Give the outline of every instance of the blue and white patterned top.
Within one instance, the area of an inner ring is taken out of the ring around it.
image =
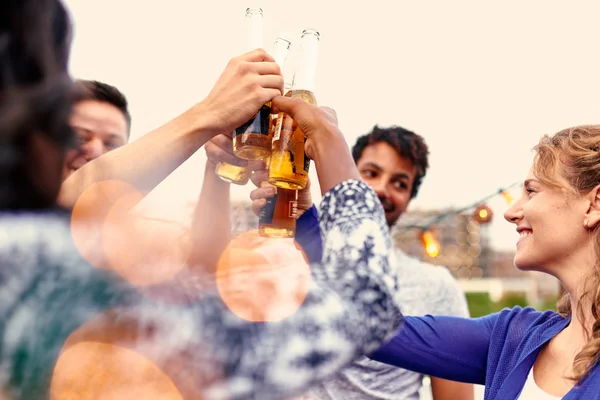
[[[308,387],[347,366],[359,357],[375,350],[398,330],[403,318],[393,300],[398,288],[393,267],[388,260],[391,243],[382,208],[375,193],[364,183],[352,180],[339,184],[324,197],[320,209],[323,238],[324,263],[311,265],[312,283],[304,303],[293,315],[279,322],[253,323],[240,319],[227,308],[212,285],[214,277],[195,278],[194,285],[205,293],[178,304],[150,299],[111,271],[93,268],[82,259],[72,243],[68,214],[59,212],[0,214],[0,381],[9,398],[48,399],[53,369],[65,340],[78,328],[99,316],[104,316],[112,329],[123,329],[128,332],[115,344],[141,351],[150,351],[157,366],[176,355],[184,354],[185,363],[179,369],[171,364],[166,372],[187,399],[193,394],[206,399],[286,399],[301,393]],[[97,341],[107,339],[105,332],[95,332]]]

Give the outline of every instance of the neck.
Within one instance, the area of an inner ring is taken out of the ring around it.
[[[591,311],[590,301],[594,301],[589,296],[583,297],[586,291],[594,288],[589,287],[588,279],[590,268],[580,269],[581,270],[565,269],[569,272],[568,276],[559,278],[569,298],[571,309],[571,322],[568,328],[573,340],[587,342],[588,338],[588,334],[591,334],[594,322],[594,318]],[[582,307],[582,312],[579,311],[579,307]]]
[[[588,306],[583,305],[583,314],[579,312],[578,307],[582,300],[577,296],[569,293],[571,308],[571,322],[567,329],[574,342],[583,343],[587,342],[591,333],[594,319]]]

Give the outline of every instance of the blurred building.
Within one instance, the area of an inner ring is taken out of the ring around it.
[[[433,264],[447,266],[456,277],[463,279],[489,277],[493,269],[494,257],[485,225],[481,225],[472,219],[470,214],[457,214],[444,218],[439,218],[441,212],[428,210],[407,212],[393,229],[392,236],[396,244],[408,254]],[[427,226],[439,243],[439,252],[436,257],[429,256],[425,250],[421,238],[422,226]]]
[[[437,211],[432,209],[423,211],[411,211],[404,214],[391,233],[395,243],[408,254],[421,259],[432,264],[447,266],[454,276],[461,280],[487,280],[491,282],[500,280],[505,283],[507,287],[515,287],[514,283],[520,281],[525,285],[525,280],[535,293],[534,298],[543,299],[558,295],[559,286],[556,279],[549,275],[536,272],[526,272],[518,270],[514,265],[514,251],[500,251],[492,248],[488,230],[486,224],[480,224],[474,220],[472,212],[451,215],[440,219],[441,215],[447,213],[452,214],[452,210]],[[428,255],[421,240],[422,226],[427,226],[439,243],[439,252],[435,258]]]

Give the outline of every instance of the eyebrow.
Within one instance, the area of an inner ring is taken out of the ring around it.
[[[72,128],[76,130],[81,130],[85,132],[87,134],[94,134],[94,130],[80,125],[81,124],[74,123],[70,125],[72,126]],[[116,140],[123,141],[127,144],[128,138],[124,139],[123,138],[122,136],[116,133],[112,133],[110,132],[106,134],[106,135],[108,139],[112,139]]]
[[[535,179],[526,179],[523,184],[523,187],[529,186],[533,183],[539,183],[539,181]]]
[[[124,139],[122,136],[115,133],[109,133],[108,135],[110,139],[118,139],[116,140],[127,142],[127,138]]]
[[[374,163],[370,162],[366,162],[362,167],[369,167],[374,169],[378,171],[383,171],[383,169],[378,165]]]
[[[380,172],[383,172],[383,169],[378,165],[374,163],[370,162],[367,162],[361,166],[364,168],[365,167],[369,167],[374,169]],[[394,178],[399,179],[406,179],[410,181],[410,177],[407,173],[401,172],[402,173],[397,173],[393,175]]]

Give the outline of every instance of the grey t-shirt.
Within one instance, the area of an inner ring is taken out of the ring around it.
[[[396,264],[398,292],[395,298],[404,315],[449,315],[465,317],[470,316],[464,294],[446,267],[429,264],[408,256],[399,249],[395,249],[391,262]],[[306,398],[313,400],[355,400],[362,399],[411,400],[418,400],[423,378],[421,374],[374,361],[365,357],[358,360],[350,367],[328,380],[310,389],[306,394]]]

